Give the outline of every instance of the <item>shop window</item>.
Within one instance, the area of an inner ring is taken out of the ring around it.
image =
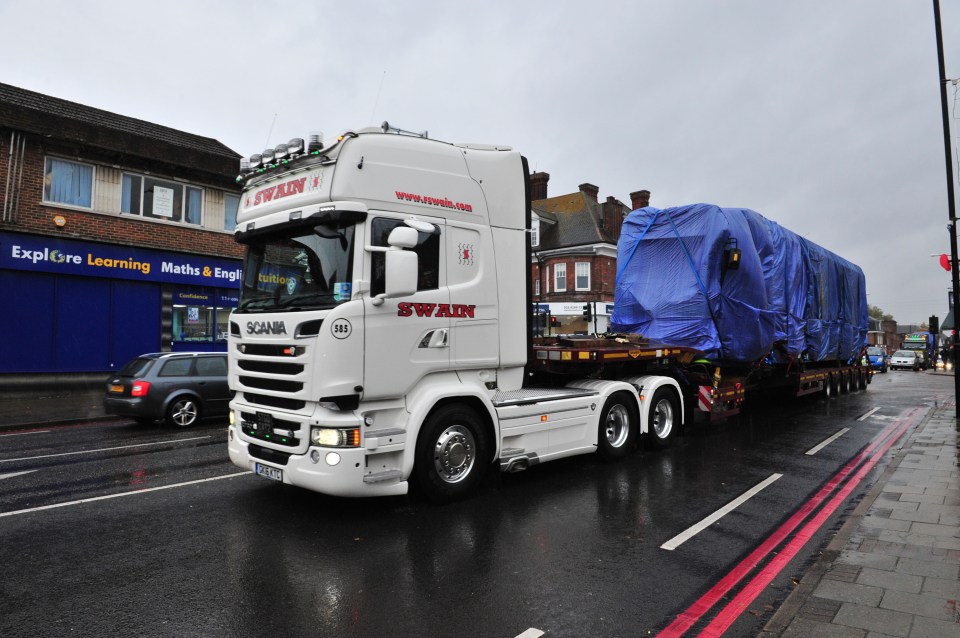
[[[216,341],[226,341],[229,333],[229,316],[232,309],[230,308],[216,307]]]
[[[418,231],[418,245],[411,250],[417,253],[419,261],[418,286],[417,291],[437,289],[439,285],[439,268],[440,230],[434,225],[434,231],[429,233]],[[401,220],[386,218],[378,218],[373,220],[371,241],[373,246],[388,246],[388,238],[390,233],[394,228],[404,224]],[[371,295],[375,296],[384,292],[385,288],[385,253],[373,252],[371,256],[373,273],[371,287]]]
[[[224,229],[230,231],[236,230],[237,216],[240,198],[238,195],[226,194],[224,198],[224,205],[225,209],[224,214]]]
[[[171,181],[125,173],[122,178],[121,193],[121,213],[137,215],[144,217],[194,225],[202,224],[202,211],[203,189]]]
[[[90,208],[92,204],[93,176],[93,166],[60,159],[47,158],[45,164],[43,198],[44,202],[62,204],[86,208]]]
[[[173,308],[173,332],[175,341],[188,342],[204,342],[211,341],[215,338],[214,328],[216,324],[214,320],[215,308],[206,306],[182,305],[175,304]]]

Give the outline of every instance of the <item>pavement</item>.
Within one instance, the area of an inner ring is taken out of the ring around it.
[[[763,629],[764,638],[832,637],[845,638],[882,638],[889,635],[910,638],[960,638],[960,473],[958,451],[960,427],[953,398],[936,405],[899,445],[899,450],[817,560]],[[102,390],[67,391],[0,396],[0,430],[37,428],[52,425],[118,419],[103,413]]]
[[[960,428],[954,399],[936,405],[902,443],[897,453],[816,562],[769,621],[761,635],[767,638],[833,637],[842,638],[881,638],[889,635],[910,638],[960,638],[960,473],[958,451]]]
[[[40,390],[33,392],[0,393],[0,431],[39,427],[104,420],[116,420],[120,418],[105,413],[103,406],[104,389],[100,388],[94,390]]]

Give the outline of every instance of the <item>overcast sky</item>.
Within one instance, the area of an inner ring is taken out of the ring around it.
[[[384,121],[446,141],[508,144],[525,154],[533,169],[550,173],[549,195],[573,192],[585,181],[628,204],[630,191],[649,189],[654,207],[700,202],[750,208],[863,267],[870,302],[907,324],[946,314],[950,278],[933,255],[948,252],[946,177],[933,8],[929,0],[718,0],[405,2],[351,0],[342,2],[167,1],[163,2],[0,1],[4,55],[0,57],[1,82],[216,139],[245,156],[318,130],[330,135]],[[942,1],[947,78],[960,78],[960,1]],[[952,116],[958,86],[947,84]]]

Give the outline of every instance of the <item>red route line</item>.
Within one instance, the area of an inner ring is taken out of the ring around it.
[[[896,429],[901,421],[911,418],[918,408],[914,408],[910,413],[888,426],[845,466],[792,516],[713,587],[656,636],[670,638],[679,637],[698,621],[725,595],[766,557],[776,547],[815,509],[826,499],[847,476],[892,432]]]
[[[707,637],[720,637],[726,630],[759,595],[763,590],[786,566],[843,502],[846,498],[885,454],[915,422],[917,415],[915,411],[894,434],[857,472],[817,515],[808,522],[797,534],[743,590],[728,604],[719,613],[699,635]]]

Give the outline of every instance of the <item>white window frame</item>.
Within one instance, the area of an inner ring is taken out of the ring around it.
[[[539,219],[533,219],[531,223],[531,231],[530,238],[531,246],[535,247],[539,246],[539,238],[540,224]]]
[[[205,203],[206,195],[204,187],[188,182],[154,175],[142,174],[133,171],[123,170],[121,176],[121,215],[154,221],[160,221],[193,228],[203,228],[205,215]],[[169,183],[180,189],[180,219],[168,218],[160,215],[152,214],[148,215],[144,214],[144,194],[146,179],[164,183],[165,189]],[[122,195],[124,182],[128,176],[139,180],[138,211],[122,211]],[[196,223],[187,221],[189,192],[191,189],[199,192],[199,219]]]
[[[90,163],[77,161],[55,156],[46,156],[44,163],[44,183],[42,191],[42,203],[58,206],[75,208],[83,210],[92,210],[96,197],[96,191],[97,169],[96,165]],[[47,198],[48,186],[47,182],[48,176],[52,181],[51,162],[54,161],[91,168],[90,191],[90,206],[57,201]]]
[[[566,271],[566,263],[557,263],[553,265],[554,281],[554,292],[566,292],[567,288],[566,286],[567,282]],[[561,288],[561,278],[563,283]]]
[[[534,295],[538,297],[541,295],[541,284],[539,276],[534,282]]]
[[[591,262],[575,262],[575,291],[589,291],[591,288]],[[581,276],[586,278],[586,285],[581,287],[580,283]]]

